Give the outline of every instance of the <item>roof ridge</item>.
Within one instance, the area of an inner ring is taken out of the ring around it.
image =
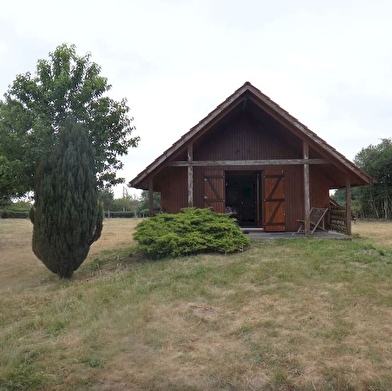
[[[248,91],[273,111],[280,117],[296,128],[302,134],[313,141],[338,161],[343,164],[351,171],[365,181],[365,177],[369,183],[373,179],[361,169],[325,141],[314,132],[271,99],[248,81],[247,81],[222,102],[218,105],[188,131],[185,133],[174,143],[140,173],[133,179],[129,183],[129,185],[137,184],[146,176],[157,168],[175,153],[183,144],[194,136],[224,110],[230,108],[230,105],[238,99]]]

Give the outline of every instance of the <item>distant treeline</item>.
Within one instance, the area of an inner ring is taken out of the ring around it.
[[[104,213],[104,217],[107,218],[134,218],[139,217],[138,213],[133,211],[105,211]]]
[[[355,216],[359,218],[382,219],[392,219],[392,139],[382,139],[380,143],[376,145],[371,145],[361,150],[356,156],[354,162],[368,174],[374,178],[375,182],[366,186],[356,187],[352,188],[351,194],[352,200],[352,209]],[[345,204],[345,189],[340,189],[335,192],[333,197],[339,204]]]
[[[0,209],[0,218],[6,218],[23,219],[28,218],[31,205],[29,202],[22,201],[12,202],[8,200],[4,200],[1,202]]]

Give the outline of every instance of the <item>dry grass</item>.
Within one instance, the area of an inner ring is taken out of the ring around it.
[[[148,262],[129,256],[130,250],[111,252],[110,248],[129,246],[134,220],[106,220],[102,239],[95,244],[88,259],[71,282],[59,282],[34,258],[29,247],[31,227],[27,221],[0,220],[1,267],[0,288],[2,315],[0,319],[0,390],[7,390],[240,390],[392,390],[392,279],[392,223],[385,223],[359,222],[354,227],[355,238],[352,242],[342,241],[299,240],[254,243],[249,251],[231,256],[206,255],[156,262]]]
[[[358,220],[353,226],[353,235],[359,235],[364,238],[369,239],[372,243],[388,248],[392,248],[392,226],[391,221],[366,221]]]
[[[0,219],[0,263],[1,267],[0,286],[4,288],[23,285],[24,286],[39,283],[42,278],[50,274],[43,264],[37,259],[31,249],[32,227],[30,220],[26,219]],[[136,219],[106,219],[104,223],[103,233],[100,239],[92,245],[86,263],[87,263],[102,252],[132,245],[133,244],[132,231],[140,220]]]

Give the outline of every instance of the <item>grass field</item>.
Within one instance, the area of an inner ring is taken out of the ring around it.
[[[353,227],[353,241],[303,239],[252,243],[248,251],[230,256],[205,255],[155,262],[146,261],[135,253],[132,232],[137,220],[105,220],[103,237],[93,245],[88,258],[70,281],[58,281],[31,252],[31,224],[26,220],[0,220],[0,390],[272,390],[392,390],[392,222],[357,222]]]

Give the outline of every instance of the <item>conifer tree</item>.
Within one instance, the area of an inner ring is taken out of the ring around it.
[[[103,227],[103,218],[102,207],[98,201],[97,179],[94,167],[94,151],[87,132],[82,125],[67,119],[60,128],[56,144],[49,156],[40,163],[35,178],[35,204],[31,210],[30,217],[34,227],[32,245],[34,254],[44,263],[46,267],[62,279],[69,279],[87,257],[91,244],[99,238]]]

